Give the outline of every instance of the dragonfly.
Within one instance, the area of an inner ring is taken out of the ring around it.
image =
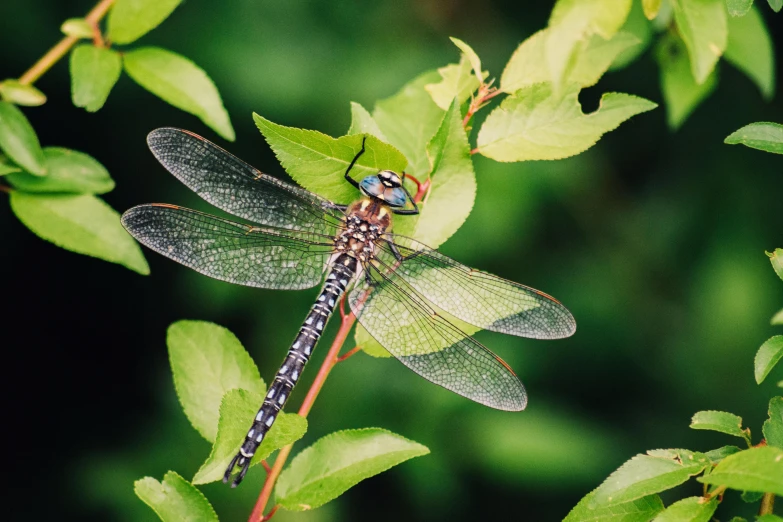
[[[556,339],[571,336],[577,326],[571,313],[559,301],[540,291],[464,265],[411,238],[392,233],[393,215],[418,215],[419,206],[404,185],[404,176],[385,169],[356,181],[350,172],[365,150],[366,134],[361,149],[346,168],[344,179],[360,191],[356,200],[347,204],[337,204],[304,189],[269,176],[195,133],[175,128],[160,128],[149,133],[147,142],[152,153],[167,170],[208,203],[246,222],[235,221],[170,204],[159,203],[136,206],[123,213],[122,224],[133,237],[154,251],[210,277],[245,286],[284,290],[306,289],[320,285],[320,291],[277,372],[241,446],[225,472],[223,481],[236,487],[247,473],[253,456],[286,403],[338,303],[347,300],[352,313],[373,338],[403,364],[427,380],[474,401],[499,410],[520,411],[527,406],[527,392],[509,365],[453,323],[461,321],[481,329],[534,339]]]

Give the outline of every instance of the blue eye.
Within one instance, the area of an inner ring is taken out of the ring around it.
[[[388,205],[392,207],[402,207],[406,204],[407,196],[402,188],[395,188],[386,191],[385,195],[385,199]]]
[[[369,196],[377,197],[379,195],[383,192],[385,188],[380,180],[376,175],[365,177],[360,183],[360,190],[364,193]]]

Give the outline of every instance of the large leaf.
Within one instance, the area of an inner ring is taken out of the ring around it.
[[[43,149],[45,160],[45,167],[48,173],[45,177],[35,176],[25,172],[10,175],[6,178],[11,185],[22,192],[43,193],[78,193],[101,194],[111,191],[115,185],[108,172],[98,161],[86,154],[68,149],[57,147],[47,147]]]
[[[611,39],[624,23],[629,13],[632,4],[631,0],[558,0],[554,7],[550,16],[545,46],[545,56],[551,79],[557,93],[564,86],[571,70],[577,61],[577,57],[591,36],[597,35],[605,40]]]
[[[196,430],[210,442],[214,442],[217,434],[220,404],[226,392],[232,389],[241,388],[263,396],[266,387],[253,360],[233,333],[218,325],[209,322],[184,320],[173,323],[169,328],[167,334],[167,343],[175,387],[181,404],[186,415]]]
[[[0,101],[0,149],[13,161],[30,173],[41,176],[46,174],[43,152],[41,148],[36,134],[26,117],[15,105],[5,101]]]
[[[726,6],[729,14],[733,17],[744,17],[750,10],[753,4],[753,0],[726,0]],[[728,22],[731,23],[731,17]]]
[[[741,417],[727,412],[719,411],[700,411],[693,415],[690,426],[692,429],[716,431],[745,439],[749,444],[750,440],[749,430],[743,430]]]
[[[196,473],[193,479],[193,484],[204,484],[221,480],[228,466],[243,442],[264,399],[264,395],[239,389],[227,391],[220,406],[220,418],[217,430],[217,436],[209,456]],[[299,440],[307,431],[307,420],[296,414],[287,414],[280,411],[272,427],[251,459],[251,466],[258,464],[278,449]]]
[[[134,490],[137,496],[152,509],[163,522],[218,522],[217,515],[207,499],[200,491],[175,472],[169,471],[165,475],[162,483],[151,477],[145,477],[134,482]]]
[[[658,495],[652,495],[626,502],[608,506],[600,506],[593,509],[589,505],[593,502],[594,491],[583,497],[562,522],[648,522],[665,508]]]
[[[591,506],[595,507],[600,506],[617,504],[637,499],[672,488],[686,481],[692,476],[700,473],[711,464],[707,455],[686,450],[661,450],[651,453],[655,455],[637,455],[625,463],[608,477],[596,490]]]
[[[373,117],[381,131],[388,138],[388,142],[404,154],[408,161],[406,172],[422,179],[431,171],[431,164],[427,154],[426,147],[439,127],[443,117],[444,111],[436,105],[424,85],[439,82],[440,76],[435,70],[419,76],[407,84],[395,95],[377,102],[373,113]]]
[[[351,135],[334,138],[317,131],[284,126],[276,124],[254,113],[254,121],[287,173],[298,183],[307,189],[337,203],[349,203],[359,196],[355,188],[344,179],[345,171],[361,148],[363,137],[359,135]],[[351,177],[357,181],[368,175],[376,174],[385,169],[401,172],[405,169],[406,159],[398,150],[370,135],[365,142],[365,151],[357,161],[350,173]]]
[[[225,139],[233,141],[236,136],[217,89],[212,81],[204,71],[188,59],[170,51],[154,47],[146,47],[133,50],[124,54],[123,61],[125,69],[131,78],[147,90],[174,106],[196,116]]]
[[[10,199],[12,210],[22,223],[40,237],[70,251],[92,256],[108,261],[120,264],[143,275],[149,274],[149,268],[139,246],[121,225],[119,214],[97,197],[92,195],[55,195],[29,194],[13,190]]]
[[[762,430],[766,441],[768,445],[783,449],[783,397],[778,396],[771,398],[768,409],[769,418],[764,422]]]
[[[727,47],[727,24],[724,0],[670,0],[678,30],[686,45],[690,57],[691,69],[694,78],[698,84],[704,83],[712,72],[719,58]]]
[[[603,94],[598,110],[589,114],[583,114],[578,100],[579,86],[573,83],[567,87],[563,96],[555,95],[550,84],[537,84],[517,91],[514,95],[507,98],[488,116],[480,130],[477,141],[479,152],[498,161],[516,161],[565,158],[580,153],[594,145],[603,134],[612,130],[634,115],[651,110],[656,107],[655,103],[635,96],[618,93]]]
[[[760,384],[764,381],[767,376],[774,367],[783,357],[783,335],[776,335],[764,342],[757,352],[754,362],[754,370],[756,382]]]
[[[70,59],[71,84],[72,100],[75,106],[84,108],[90,112],[95,112],[103,106],[111,90],[119,78],[122,68],[122,60],[119,53],[110,49],[85,44],[77,47],[72,51]]]
[[[275,492],[277,503],[286,509],[300,511],[316,508],[336,498],[351,487],[365,479],[380,473],[411,458],[430,453],[426,447],[385,430],[377,428],[339,431],[323,437],[297,455],[286,470],[280,475]]]
[[[717,465],[711,473],[703,477],[697,478],[700,482],[717,485],[724,485],[732,489],[747,491],[760,491],[783,495],[783,449],[769,446],[748,449],[727,457]]]
[[[361,134],[369,134],[374,136],[380,140],[385,142],[387,140],[370,113],[361,105],[355,102],[351,102],[351,125],[347,133],[348,135]]]
[[[728,18],[728,41],[724,56],[731,63],[755,82],[766,99],[771,99],[774,94],[775,86],[774,54],[773,45],[766,26],[758,9],[754,8],[744,16],[740,18]]]
[[[183,0],[116,0],[108,18],[108,36],[114,42],[120,44],[127,44],[136,40],[156,27],[169,16],[174,9],[180,4]]]
[[[695,108],[712,93],[717,83],[715,72],[711,73],[703,83],[699,84],[695,81],[691,72],[689,57],[682,40],[672,35],[667,35],[661,38],[655,53],[661,71],[660,78],[669,128],[678,129]]]
[[[676,502],[669,506],[655,518],[653,522],[709,522],[718,505],[717,499],[713,499],[706,501],[701,497],[689,497]]]
[[[730,134],[723,142],[727,144],[742,144],[748,147],[778,154],[783,154],[783,125],[771,122],[756,122],[745,126]]]
[[[608,40],[596,35],[588,39],[584,49],[578,56],[565,81],[578,84],[583,87],[594,85],[609,68],[619,54],[640,43],[640,39],[629,33],[619,32]],[[517,48],[507,64],[501,76],[500,89],[510,94],[520,89],[538,83],[549,82],[550,76],[544,54],[549,29],[544,29],[532,35]]]

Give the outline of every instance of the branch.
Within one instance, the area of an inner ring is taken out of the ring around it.
[[[775,494],[770,492],[766,492],[762,497],[760,506],[759,515],[773,514],[774,505],[775,501]]]

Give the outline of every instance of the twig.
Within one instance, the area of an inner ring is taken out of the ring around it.
[[[775,494],[770,492],[766,492],[762,497],[759,511],[759,515],[773,514],[774,505],[775,501]]]
[[[355,347],[337,358],[337,362],[342,362],[352,356],[356,353],[361,350],[361,346],[355,346]]]

